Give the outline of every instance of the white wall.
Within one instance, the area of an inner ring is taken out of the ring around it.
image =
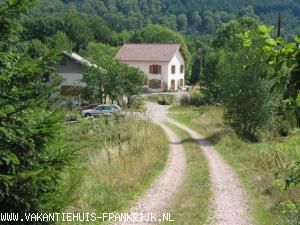
[[[59,64],[56,66],[57,70],[58,73],[62,76],[63,80],[60,86],[64,85],[77,86],[85,86],[87,85],[83,82],[81,82],[81,80],[83,77],[83,73],[85,72],[83,66],[66,57],[65,57],[63,61],[63,63]]]
[[[62,77],[62,81],[60,85],[58,86],[60,87],[64,85],[69,86],[82,86],[82,87],[86,86],[86,83],[80,81],[83,77],[83,74],[85,71],[84,67],[80,64],[72,60],[65,56],[62,57],[64,57],[62,61],[62,62],[57,64],[56,67],[58,74]],[[66,96],[65,98],[70,100],[72,101],[74,106],[78,106],[78,107],[82,104],[82,100],[77,96]],[[56,98],[60,97],[60,93],[59,92],[51,94],[52,98]],[[66,101],[63,102],[66,103]]]
[[[162,80],[162,87],[164,87],[165,83],[167,86],[168,81],[167,77],[168,73],[168,62],[160,62],[156,61],[151,62],[139,61],[122,61],[122,62],[127,64],[136,68],[138,68],[146,74],[149,80],[155,79]],[[149,71],[149,66],[151,65],[161,65],[161,74],[150,74]]]
[[[185,67],[182,74],[181,72],[180,74],[180,66],[183,65],[185,66],[185,62],[184,59],[181,54],[179,50],[178,49],[175,55],[174,55],[172,59],[168,64],[168,72],[169,70],[168,77],[168,87],[171,87],[171,80],[175,79],[175,90],[177,90],[177,82],[181,80],[179,79],[183,79],[184,81],[185,73]],[[175,74],[172,74],[171,67],[172,69],[172,65],[175,65],[176,71],[175,69]]]

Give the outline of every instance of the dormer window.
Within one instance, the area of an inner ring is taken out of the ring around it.
[[[149,73],[152,74],[161,74],[161,65],[150,65],[149,68]]]
[[[184,65],[181,65],[180,68],[180,73],[184,73]]]
[[[174,65],[172,65],[171,69],[171,73],[174,74],[176,73],[176,66]]]

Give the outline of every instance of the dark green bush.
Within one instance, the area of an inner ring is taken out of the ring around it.
[[[191,93],[190,100],[190,104],[196,106],[204,105],[206,103],[205,99],[203,95],[200,91],[195,91]]]
[[[175,96],[171,95],[160,95],[158,100],[157,101],[158,104],[163,105],[172,105],[175,101]]]
[[[287,137],[290,131],[290,125],[288,121],[284,120],[279,122],[278,131],[280,135],[285,137],[286,135]]]
[[[158,102],[158,101],[160,97],[158,94],[152,94],[148,96],[147,95],[147,99],[152,102]]]
[[[180,105],[186,106],[184,105],[190,105],[190,97],[189,96],[185,94],[186,95],[181,95],[179,101]]]

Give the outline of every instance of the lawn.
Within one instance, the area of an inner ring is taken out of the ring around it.
[[[117,120],[110,119],[108,122],[102,119],[92,120],[83,119],[77,124],[66,126],[65,144],[74,149],[78,149],[78,155],[77,160],[73,166],[66,172],[64,179],[64,187],[62,196],[66,196],[68,203],[63,210],[65,212],[83,212],[96,213],[100,215],[104,212],[118,212],[124,210],[148,188],[151,183],[165,166],[169,149],[168,143],[164,133],[158,126],[148,121],[140,120],[133,118],[120,118]],[[84,224],[100,224],[100,221],[92,223],[81,223]]]
[[[223,116],[223,108],[215,106],[185,107],[176,106],[170,109],[170,116],[179,121],[194,129],[207,138],[216,148],[224,158],[237,172],[240,178],[251,198],[252,212],[257,224],[265,225],[268,224],[299,224],[300,216],[296,204],[299,208],[300,198],[300,187],[291,186],[288,190],[284,191],[284,183],[282,178],[289,170],[296,160],[300,160],[300,132],[296,129],[288,138],[274,137],[270,134],[263,141],[256,143],[251,143],[240,140],[231,129],[224,125]]]

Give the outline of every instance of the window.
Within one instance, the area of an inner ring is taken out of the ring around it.
[[[112,105],[112,108],[116,110],[117,110],[121,109],[116,105]]]
[[[161,88],[161,80],[153,79],[154,80],[149,80],[149,88],[156,89]]]
[[[159,65],[150,65],[149,68],[149,73],[152,74],[160,74],[161,72],[161,66]]]
[[[184,65],[181,65],[180,68],[180,73],[184,73]]]
[[[171,69],[171,73],[174,74],[176,73],[176,66],[174,65],[172,65]]]
[[[104,105],[103,110],[110,110],[112,108],[109,106],[105,106]]]

